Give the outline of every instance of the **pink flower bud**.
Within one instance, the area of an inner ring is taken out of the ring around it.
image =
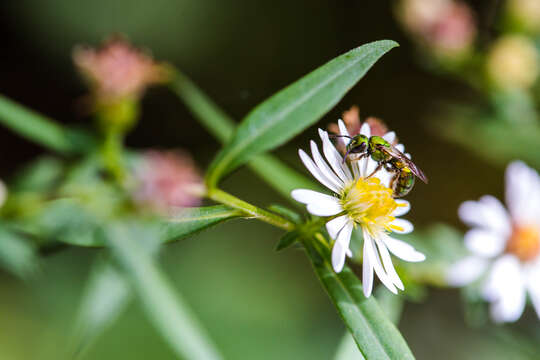
[[[137,183],[134,194],[134,198],[136,202],[159,212],[167,212],[174,207],[191,207],[200,205],[201,201],[200,196],[201,190],[203,186],[202,179],[191,157],[186,153],[179,151],[160,151],[152,150],[144,153],[135,169],[135,176]]]
[[[73,58],[75,65],[88,82],[97,101],[106,102],[112,102],[126,98],[136,98],[142,95],[147,86],[166,81],[167,73],[164,66],[155,62],[151,56],[133,47],[127,42],[120,38],[113,38],[105,43],[100,49],[79,46],[74,49]]]
[[[398,16],[406,29],[414,36],[419,43],[440,57],[454,58],[458,58],[468,53],[476,37],[476,28],[474,18],[471,10],[466,4],[450,0],[403,0],[398,10]]]

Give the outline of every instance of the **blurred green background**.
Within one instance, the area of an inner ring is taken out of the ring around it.
[[[125,34],[134,44],[150,49],[157,59],[174,63],[236,119],[276,91],[330,59],[362,43],[385,38],[398,41],[402,46],[383,58],[318,126],[325,127],[353,104],[359,105],[363,116],[380,116],[398,135],[430,178],[430,186],[418,185],[409,198],[414,207],[408,216],[418,227],[440,221],[459,226],[455,211],[461,202],[488,193],[501,197],[503,188],[502,169],[487,164],[433,134],[426,120],[441,101],[475,100],[475,93],[455,80],[432,75],[419,66],[414,49],[394,21],[391,2],[352,0],[249,1],[127,0],[21,0],[0,2],[0,30],[2,34],[2,55],[0,59],[0,93],[70,125],[89,120],[79,105],[86,90],[71,65],[71,50],[76,43],[97,45],[110,34]],[[161,262],[227,359],[330,359],[345,329],[315,277],[305,256],[294,248],[277,254],[273,249],[280,233],[267,225],[239,219],[209,230],[190,239],[165,247]],[[46,256],[40,276],[23,283],[7,274],[0,274],[0,312],[2,320],[0,335],[0,359],[63,359],[74,326],[73,321],[92,262],[101,250],[72,249]],[[433,290],[424,303],[406,305],[400,327],[418,359],[512,359],[512,347],[481,328],[467,330],[458,291]],[[151,90],[143,100],[143,119],[127,140],[130,147],[187,148],[204,170],[218,146],[171,93],[160,88]],[[87,359],[174,359],[174,355],[146,319],[136,301],[87,353]],[[0,178],[9,179],[20,166],[44,150],[1,128],[0,133]],[[244,168],[224,183],[224,187],[241,197],[265,204],[282,203],[282,199]],[[296,148],[307,147],[308,139],[316,137],[315,127],[277,151],[279,157],[300,170]],[[496,1],[478,1],[471,4],[480,15],[491,11]],[[534,325],[536,320],[530,308],[518,326]]]

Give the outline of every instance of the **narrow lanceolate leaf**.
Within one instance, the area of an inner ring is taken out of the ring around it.
[[[205,128],[210,133],[221,143],[225,143],[230,140],[236,127],[235,121],[220,108],[199,88],[188,78],[175,70],[175,74],[170,84],[171,89],[181,98],[193,114]],[[297,188],[303,188],[317,190],[321,189],[318,185],[300,173],[285,164],[275,157],[267,154],[263,154],[255,157],[250,161],[248,165],[251,169],[284,197],[290,198],[290,192]]]
[[[115,267],[102,259],[100,259],[95,265],[85,290],[78,315],[76,329],[73,340],[73,355],[80,357],[85,353],[100,335],[112,325],[123,311],[131,299],[131,291],[129,283]]]
[[[369,360],[376,359],[386,359],[405,360],[414,358],[407,344],[396,327],[385,315],[373,297],[367,298],[363,294],[361,283],[355,274],[346,266],[340,274],[335,273],[329,261],[330,255],[330,249],[325,245],[315,239],[304,242],[306,249],[317,275],[324,286],[364,357]]]
[[[174,75],[169,85],[172,90],[182,99],[192,113],[213,136],[223,143],[230,139],[234,131],[236,125],[232,119],[222,110],[200,89],[188,78],[178,71],[174,71]]]
[[[117,319],[123,312],[133,297],[130,279],[113,263],[109,259],[99,258],[95,263],[85,290],[78,313],[78,318],[73,336],[73,354],[80,359],[95,342]],[[142,243],[145,252],[151,256],[155,257],[159,250],[161,243],[155,239],[151,238]],[[152,227],[156,231],[155,224],[147,222],[145,226],[149,228]]]
[[[223,205],[216,205],[218,206],[213,206],[193,208],[187,208],[179,210],[176,215],[170,217],[162,226],[162,233],[161,238],[163,242],[168,242],[181,239],[224,221],[236,218],[241,216],[241,212]]]
[[[364,360],[365,358],[359,350],[357,345],[355,341],[350,332],[346,331],[342,337],[339,344],[334,356],[334,360]]]
[[[275,251],[280,251],[292,245],[296,242],[298,238],[298,234],[296,231],[292,231],[287,233],[281,238],[276,246]]]
[[[357,81],[361,79],[376,61],[388,51],[398,44],[392,41],[384,40],[367,44],[352,50],[332,60],[274,95],[251,111],[238,127],[233,137],[219,154],[211,165],[207,178],[208,186],[215,186],[220,178],[260,153],[270,150],[286,142],[316,121],[333,107]]]
[[[150,320],[169,344],[175,351],[179,358],[192,360],[209,360],[222,359],[207,337],[201,326],[187,305],[156,264],[152,256],[141,243],[141,236],[146,236],[146,233],[130,222],[129,224],[116,224],[110,227],[106,233],[106,241],[112,249],[122,268],[124,273],[131,281],[131,285],[144,306]]]
[[[56,151],[64,153],[70,153],[74,150],[73,145],[70,139],[70,133],[61,126],[52,120],[47,118],[20,105],[5,97],[0,95],[0,123],[22,136],[41,145]]]
[[[36,249],[25,238],[6,228],[0,223],[0,266],[12,273],[23,278],[28,276],[35,272],[38,266],[38,258],[36,254]]]

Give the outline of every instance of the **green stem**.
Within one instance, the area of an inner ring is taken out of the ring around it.
[[[278,215],[260,208],[244,201],[228,193],[216,188],[208,190],[207,196],[214,201],[227,205],[262,221],[283,229],[289,231],[294,230],[295,224],[286,219],[285,219]]]
[[[105,165],[107,169],[116,180],[120,183],[124,180],[124,169],[122,157],[123,145],[123,136],[119,133],[115,131],[108,131],[105,135],[103,146],[103,157]]]

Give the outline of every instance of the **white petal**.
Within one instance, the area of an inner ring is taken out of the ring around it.
[[[345,124],[344,123],[340,118],[338,121],[338,125],[340,132],[341,135],[346,136],[350,136],[350,135],[347,129]]]
[[[493,320],[497,322],[507,322],[516,321],[521,315],[524,309],[525,305],[526,296],[524,275],[521,270],[519,261],[514,255],[505,255],[495,261],[489,275],[483,290],[483,294],[486,299],[492,303],[490,310]]]
[[[315,191],[306,189],[296,189],[291,192],[291,196],[297,201],[306,204],[312,204],[310,203],[319,204],[329,204],[331,207],[335,204],[339,204],[339,200],[332,196]]]
[[[315,164],[311,158],[301,149],[299,151],[299,155],[302,161],[306,167],[317,180],[322,184],[328,188],[336,193],[339,193],[339,188],[334,185],[331,181],[327,179],[321,171]]]
[[[373,176],[380,179],[382,185],[383,185],[386,187],[390,187],[390,183],[394,175],[393,173],[387,171],[386,169],[382,168]]]
[[[404,215],[410,211],[411,206],[409,202],[405,200],[401,199],[396,199],[395,202],[399,205],[394,211],[392,214],[392,216],[397,217]]]
[[[354,178],[357,179],[362,176],[361,175],[361,174],[359,166],[359,161],[352,161],[354,162],[350,163],[352,169],[353,175]]]
[[[364,171],[363,176],[366,177],[370,175],[371,175],[378,165],[377,162],[376,162],[369,157],[370,158],[365,158],[364,169]]]
[[[537,262],[528,272],[526,282],[527,280],[527,287],[530,295],[531,301],[533,305],[538,317],[540,318],[540,263]]]
[[[364,244],[364,258],[369,257],[370,264],[373,266],[374,270],[378,277],[381,281],[389,290],[395,294],[397,294],[397,290],[392,282],[389,277],[384,270],[375,247],[374,241],[367,231],[363,230]]]
[[[540,179],[538,173],[520,161],[515,161],[508,166],[506,172],[506,201],[513,219],[519,223],[526,223],[535,222],[540,219]]]
[[[493,257],[499,255],[503,251],[506,246],[506,239],[499,234],[492,231],[477,228],[468,231],[465,235],[465,245],[470,251],[476,255],[484,257]]]
[[[378,250],[383,263],[384,268],[390,279],[397,288],[404,291],[404,286],[397,273],[393,265],[390,254],[386,246],[381,239],[375,238],[374,239],[377,245]]]
[[[475,256],[468,256],[451,265],[446,275],[446,280],[449,285],[458,287],[466,285],[476,280],[486,271],[488,263],[486,259]]]
[[[395,146],[397,150],[403,153],[405,150],[405,146],[402,144],[398,144]]]
[[[371,295],[373,287],[373,271],[374,271],[370,256],[366,255],[368,254],[367,246],[367,241],[364,240],[363,253],[363,260],[362,281],[363,291],[365,296],[368,297]]]
[[[353,227],[352,223],[347,223],[339,233],[332,250],[332,265],[335,272],[337,273],[341,272],[344,266],[345,262],[346,255],[349,249],[349,245],[352,231]]]
[[[459,215],[462,221],[471,226],[477,226],[493,230],[506,237],[510,234],[511,228],[510,220],[507,212],[499,200],[489,195],[487,195],[480,198],[479,201],[467,201],[461,204],[458,210]]]
[[[391,222],[392,230],[392,231],[401,234],[406,234],[411,232],[415,229],[414,228],[413,224],[407,220],[401,219],[396,219]],[[393,228],[395,227],[399,228],[397,229]]]
[[[310,143],[313,159],[315,163],[321,172],[334,186],[338,188],[342,188],[344,184],[342,180],[332,171],[326,162],[322,157],[315,142],[312,140]]]
[[[326,131],[319,129],[319,134],[322,140],[323,144],[323,151],[327,160],[334,171],[341,180],[346,183],[352,180],[352,175],[346,164],[343,160],[343,158],[335,148],[330,140]]]
[[[364,122],[361,127],[360,130],[360,134],[361,134],[369,138],[370,136],[371,138],[371,131],[370,127],[368,123]]]
[[[393,238],[389,236],[384,236],[383,240],[387,247],[389,251],[395,255],[403,260],[410,262],[420,262],[425,260],[425,255],[418,251],[411,245],[403,241]]]
[[[318,216],[331,216],[336,215],[343,211],[341,205],[337,203],[332,204],[328,202],[329,203],[311,203],[307,205],[307,210],[312,214]]]
[[[332,239],[336,239],[336,238],[338,234],[349,220],[349,219],[347,215],[343,215],[338,217],[331,220],[326,223],[326,227],[329,234]]]
[[[396,137],[396,133],[393,131],[389,131],[391,132],[388,132],[382,136],[384,140],[385,140],[391,144],[395,141]]]

